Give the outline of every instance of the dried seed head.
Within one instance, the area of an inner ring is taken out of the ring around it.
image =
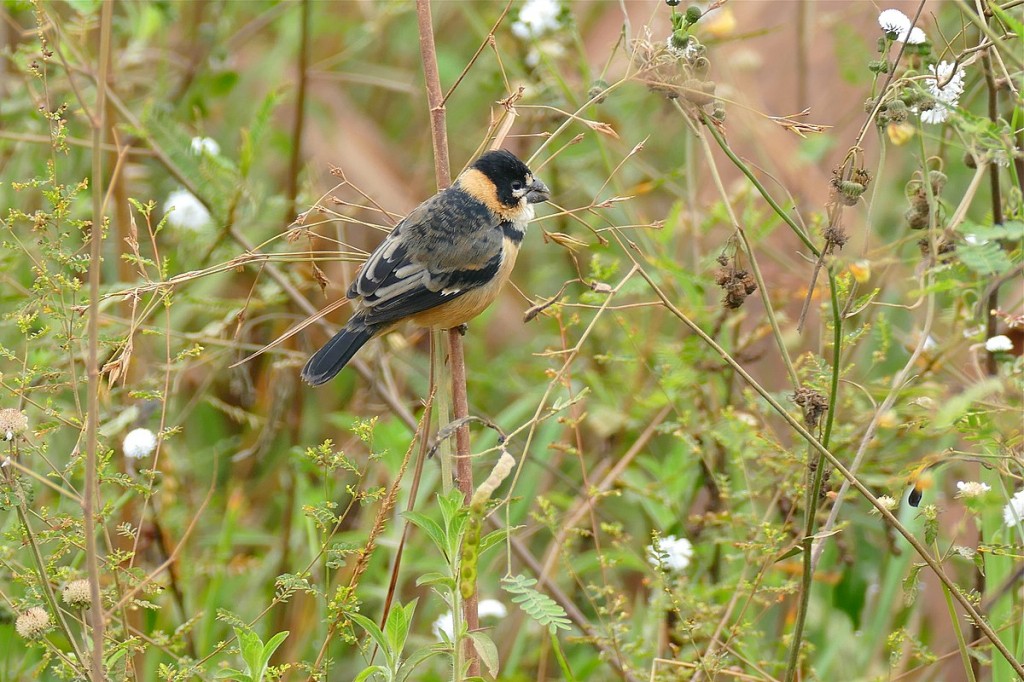
[[[909,110],[906,104],[901,99],[895,99],[888,103],[886,111],[889,121],[893,123],[902,123],[908,120],[909,114]]]
[[[703,81],[697,78],[688,78],[682,85],[683,91],[683,95],[687,101],[700,106],[708,104],[714,101],[713,93],[715,86],[714,81]],[[707,86],[710,84],[710,92]]]
[[[742,306],[746,298],[757,290],[756,280],[746,270],[735,270],[724,266],[715,273],[716,284],[724,290],[723,306],[729,309],[736,309]]]
[[[592,82],[587,94],[588,99],[594,100],[598,104],[602,103],[606,100],[606,96],[603,93],[608,89],[609,85],[605,80],[597,79]]]
[[[810,428],[817,428],[821,418],[828,411],[828,401],[826,397],[817,390],[805,387],[799,387],[792,397],[793,401],[802,408],[805,421]]]
[[[909,228],[916,230],[928,228],[929,220],[929,213],[927,209],[927,204],[925,204],[925,208],[922,212],[919,207],[913,207],[907,210],[905,214],[905,218]]]
[[[710,61],[704,56],[696,56],[691,62],[691,67],[696,76],[700,78],[705,78],[710,68]]]
[[[848,236],[843,227],[838,224],[833,225],[829,225],[824,231],[823,235],[826,241],[826,252],[831,253],[835,248],[842,249],[848,241]]]

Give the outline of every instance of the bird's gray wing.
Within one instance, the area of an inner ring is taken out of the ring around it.
[[[369,257],[346,294],[361,303],[360,314],[367,325],[388,324],[430,309],[454,299],[492,280],[501,266],[503,242],[500,222],[483,206],[455,187],[428,200],[416,208],[398,225]]]

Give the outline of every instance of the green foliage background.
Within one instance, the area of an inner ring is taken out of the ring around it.
[[[460,545],[466,525],[483,521],[477,593],[509,608],[473,637],[488,679],[778,679],[802,670],[803,679],[1011,679],[1011,665],[975,628],[908,542],[791,427],[799,419],[872,493],[894,499],[893,513],[984,615],[1017,661],[1024,657],[1020,573],[1024,529],[1004,522],[1004,508],[1022,484],[1022,139],[1020,4],[1009,2],[982,23],[963,2],[928,2],[921,20],[932,42],[917,51],[883,38],[872,3],[732,3],[691,26],[660,0],[618,3],[568,3],[552,29],[525,39],[511,30],[522,4],[434,2],[437,55],[446,106],[453,172],[473,160],[511,103],[517,116],[504,145],[527,159],[554,194],[529,233],[510,288],[466,335],[470,411],[501,428],[517,467],[484,507],[471,510],[447,495],[437,457],[424,460],[415,428],[432,385],[428,334],[403,328],[361,353],[363,364],[318,390],[300,384],[299,369],[327,332],[313,323],[252,360],[238,364],[338,297],[382,231],[436,189],[415,8],[410,2],[116,2],[105,108],[97,112],[101,3],[4,1],[0,45],[0,407],[23,411],[30,427],[6,441],[0,510],[0,680],[85,676],[72,651],[92,648],[85,612],[62,603],[66,624],[30,642],[16,634],[17,615],[51,603],[69,581],[88,577],[83,524],[90,314],[99,320],[98,506],[101,584],[108,616],[104,658],[113,679],[389,679],[463,679],[450,641],[431,626],[457,603]],[[962,61],[966,91],[945,125],[896,114],[895,97],[925,99],[929,63]],[[473,424],[474,472],[484,481],[501,453],[494,431]],[[651,564],[649,546],[686,537],[694,550],[685,570]],[[124,458],[123,436],[140,426],[160,435],[155,458]],[[166,200],[184,188],[210,215],[191,229]],[[700,40],[706,67],[667,51],[673,29]],[[90,264],[94,191],[103,193],[103,263]],[[812,578],[807,568],[808,525],[824,548]],[[390,618],[380,626],[397,555],[402,556]],[[991,489],[979,497],[958,496],[957,481],[980,481]],[[101,300],[88,300],[88,272],[100,267]],[[923,204],[927,229],[911,230],[905,213]],[[869,178],[844,207],[842,181]],[[987,353],[987,338],[1008,336],[1010,352]],[[924,492],[920,508],[905,501],[911,483]],[[220,145],[217,154],[195,150],[203,136]],[[682,315],[715,340],[716,350],[684,323]],[[732,308],[723,286],[745,291]],[[805,400],[828,404],[813,418]]]

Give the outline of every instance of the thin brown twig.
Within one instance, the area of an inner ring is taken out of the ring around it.
[[[456,79],[454,83],[439,103],[443,107],[467,74],[479,58],[484,49],[494,40],[494,35],[498,28],[504,20],[513,4],[513,0],[509,0],[506,5],[503,11],[464,69]]]
[[[416,4],[421,55],[431,121],[431,133],[434,155],[435,173],[438,189],[446,189],[451,183],[450,165],[446,125],[445,100],[440,81],[429,0],[417,0]],[[461,333],[453,328],[448,335],[452,398],[455,419],[462,419],[468,416],[468,399],[466,385],[465,359]],[[473,494],[472,463],[470,456],[470,440],[468,427],[463,427],[456,433],[456,482],[467,503]],[[462,601],[462,612],[467,627],[471,632],[479,628],[476,589],[472,596]],[[467,638],[464,644],[465,660],[468,664],[467,675],[471,677],[480,675],[480,665],[472,640]]]
[[[292,129],[287,192],[287,211],[286,222],[292,219],[298,210],[297,202],[300,168],[303,148],[302,139],[305,120],[305,107],[308,78],[308,66],[310,46],[309,32],[312,12],[311,0],[302,0],[300,14],[300,38],[297,69],[297,80],[296,97]]]
[[[100,375],[99,358],[99,304],[104,220],[102,184],[103,162],[101,148],[104,141],[106,118],[106,91],[110,62],[112,18],[112,2],[102,4],[100,23],[98,84],[95,111],[91,120],[93,141],[91,194],[93,212],[90,238],[89,293],[87,382],[87,418],[85,480],[82,505],[85,537],[87,570],[90,589],[92,637],[93,648],[89,663],[93,682],[101,682],[105,679],[103,650],[105,620],[100,581],[100,561],[96,538],[96,513],[99,492],[97,478]]]
[[[991,627],[986,623],[970,600],[943,570],[940,564],[920,541],[827,447],[812,434],[798,421],[726,351],[674,304],[653,279],[634,259],[636,272],[645,279],[652,290],[662,301],[666,308],[716,352],[752,388],[786,421],[790,428],[800,435],[810,446],[824,457],[843,478],[847,480],[913,548],[950,592],[993,645],[1020,676],[1024,677],[1024,664],[1017,660]],[[632,256],[624,247],[624,252]]]

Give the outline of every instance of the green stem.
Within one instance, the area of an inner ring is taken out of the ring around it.
[[[758,382],[724,349],[699,326],[677,307],[633,256],[630,250],[620,243],[621,249],[634,261],[634,270],[645,280],[664,306],[706,344],[712,348],[754,391],[758,393],[787,424],[830,463],[841,476],[846,479],[911,546],[939,579],[950,591],[985,636],[1020,676],[1024,678],[1024,666],[1009,650],[967,597],[959,591],[958,586],[945,572],[929,551],[891,511],[820,441],[812,434],[766,389]]]
[[[55,597],[53,590],[46,573],[44,560],[36,542],[32,531],[29,525],[24,502],[20,501],[16,507],[17,513],[33,553],[39,578],[41,588],[48,605],[64,635],[68,639],[83,675],[87,671],[84,654],[80,649],[76,640],[73,636]],[[13,493],[15,490],[13,477],[9,477],[8,482]]]
[[[758,286],[758,290],[776,342],[790,378],[794,390],[800,386],[799,378],[789,354],[773,307],[771,303],[766,285],[752,246],[742,225],[735,214],[715,163],[707,137],[698,131],[698,137],[700,141],[714,181],[733,226],[739,236],[752,271]],[[673,101],[678,110],[683,113],[678,100]]]
[[[560,668],[564,679],[568,682],[575,682],[576,680],[566,659],[562,651],[556,634],[554,630],[549,631],[553,652]]]
[[[953,627],[957,641],[966,676],[969,682],[976,682],[976,678],[973,670],[972,663],[960,624],[960,620],[955,608],[949,589],[943,585],[943,592],[950,618],[951,623]]]

